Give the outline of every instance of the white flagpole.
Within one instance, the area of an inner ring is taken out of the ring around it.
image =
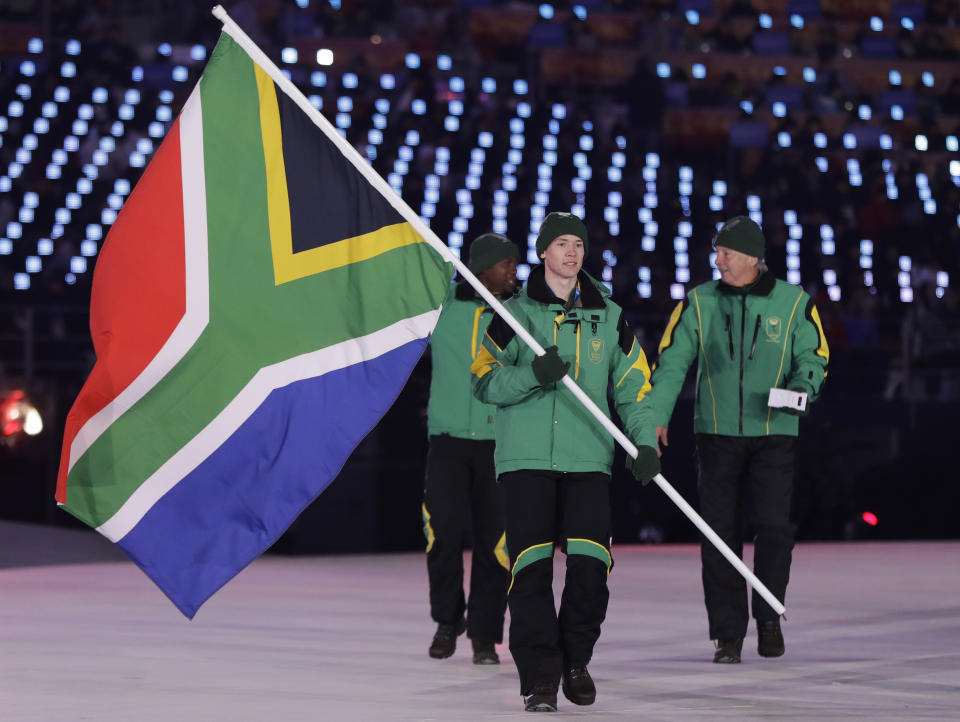
[[[364,177],[381,194],[433,249],[454,266],[461,275],[526,344],[539,356],[544,354],[544,349],[536,340],[485,287],[467,267],[366,161],[359,153],[310,102],[304,95],[230,17],[222,6],[218,5],[212,9],[212,14],[223,23],[223,28],[248,54],[251,58],[312,120]],[[784,607],[662,475],[658,474],[653,480],[757,591],[780,616],[785,612]],[[562,378],[564,384],[616,440],[632,458],[636,458],[638,452],[635,446],[621,431],[568,375]]]

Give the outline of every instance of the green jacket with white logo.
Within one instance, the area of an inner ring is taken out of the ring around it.
[[[523,469],[610,473],[615,440],[561,382],[541,387],[531,367],[535,354],[499,316],[490,323],[473,366],[474,392],[479,399],[497,405],[495,462],[497,474]],[[649,368],[644,354],[617,305],[608,299],[607,290],[581,270],[578,281],[579,299],[568,310],[547,286],[542,266],[535,266],[522,292],[505,306],[544,348],[557,344],[560,357],[571,364],[568,375],[608,415],[607,390],[612,387],[617,410],[626,427],[626,435],[636,443],[655,446],[655,431],[644,396],[649,389]]]
[[[649,396],[657,426],[667,426],[689,367],[697,360],[697,372],[694,423],[696,432],[731,436],[798,435],[798,417],[767,405],[771,387],[807,392],[809,404],[818,397],[826,376],[829,350],[816,307],[808,294],[800,288],[775,278],[766,270],[752,285],[740,289],[715,280],[695,287],[674,310],[661,341]]]
[[[472,393],[470,368],[479,348],[482,337],[492,316],[492,311],[466,281],[451,287],[445,300],[441,314],[430,340],[432,363],[431,385],[428,406],[428,434],[433,435],[445,434],[459,438],[491,441],[494,437],[494,418],[495,407],[477,400]]]

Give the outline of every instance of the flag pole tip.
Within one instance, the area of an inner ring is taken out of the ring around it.
[[[218,19],[222,21],[226,19],[227,14],[222,5],[217,4],[212,8],[211,13]]]

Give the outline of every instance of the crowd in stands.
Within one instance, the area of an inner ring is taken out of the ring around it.
[[[591,240],[586,269],[609,284],[615,300],[627,308],[651,356],[670,309],[690,286],[711,278],[711,240],[718,223],[742,212],[761,222],[768,240],[768,263],[777,276],[802,284],[814,294],[839,367],[867,364],[948,366],[958,361],[957,283],[960,273],[960,14],[953,1],[907,2],[840,0],[591,0],[566,3],[499,2],[494,0],[276,0],[223,3],[234,17],[444,241],[456,249],[491,228],[530,248],[539,222],[549,210],[571,209],[586,220]],[[15,304],[86,303],[95,256],[117,212],[196,81],[220,31],[205,5],[143,2],[60,0],[51,4],[23,2],[0,28],[0,285]],[[894,373],[878,390],[896,394]]]

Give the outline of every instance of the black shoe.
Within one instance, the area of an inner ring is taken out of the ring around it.
[[[721,639],[717,640],[717,648],[713,660],[714,663],[723,664],[737,664],[741,663],[741,654],[743,637],[734,639]]]
[[[576,705],[590,705],[594,703],[596,696],[596,687],[585,665],[580,666],[571,666],[564,670],[562,678],[562,689],[565,697]]]
[[[757,621],[758,635],[758,652],[760,656],[767,657],[778,657],[783,655],[785,651],[785,644],[778,619],[761,622]]]
[[[523,696],[525,711],[536,712],[557,712],[557,692],[556,688],[550,685],[543,684],[541,685],[535,685],[529,694]]]
[[[483,642],[476,640],[471,640],[473,651],[473,664],[478,665],[495,665],[501,663],[496,651],[494,642]]]
[[[448,658],[454,654],[456,647],[456,637],[463,634],[466,628],[466,622],[462,618],[456,625],[444,624],[439,624],[429,649],[429,656],[433,658],[440,659]]]

